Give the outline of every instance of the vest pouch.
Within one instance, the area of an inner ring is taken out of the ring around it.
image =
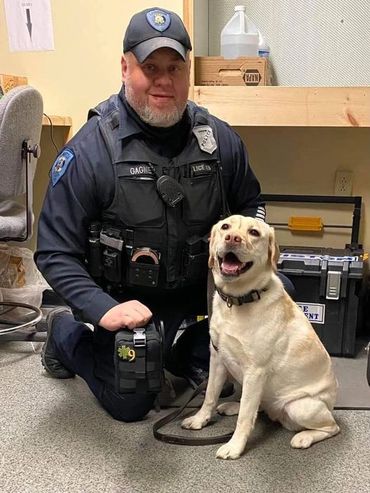
[[[219,217],[222,203],[220,191],[218,185],[217,175],[215,170],[207,174],[198,176],[194,176],[191,178],[182,178],[181,183],[184,190],[185,196],[183,203],[183,220],[188,226],[204,224],[205,217],[213,225]]]
[[[102,267],[104,279],[109,282],[117,284],[122,282],[123,268],[123,256],[125,255],[124,248],[124,242],[120,230],[112,227],[104,228],[100,233],[100,244],[103,248],[102,255]]]
[[[150,322],[145,328],[139,328],[132,330],[122,330],[116,333],[115,338],[114,354],[115,374],[115,391],[121,394],[132,393],[157,393],[161,391],[163,380],[163,340],[161,332],[154,322]]]
[[[119,180],[118,189],[118,201],[121,218],[123,222],[133,228],[138,227],[143,228],[147,227],[154,228],[161,228],[165,223],[165,205],[158,192],[156,186],[156,181],[153,176],[136,176],[128,176],[126,174],[144,172],[148,170],[145,165],[139,166],[126,163],[121,163],[117,172]]]
[[[194,236],[186,241],[183,258],[183,271],[185,280],[196,281],[206,279],[208,272],[208,260],[209,254],[208,241],[208,237],[198,237]]]
[[[150,287],[155,287],[158,285],[160,266],[160,253],[157,251],[146,247],[144,248],[138,248],[133,251],[127,270],[127,281],[129,285],[145,286]]]

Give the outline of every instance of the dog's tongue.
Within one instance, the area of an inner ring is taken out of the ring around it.
[[[226,274],[236,274],[240,268],[243,264],[238,260],[236,256],[232,255],[226,255],[226,256],[223,260],[221,266],[222,271]]]

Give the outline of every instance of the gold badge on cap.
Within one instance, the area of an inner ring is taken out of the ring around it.
[[[171,20],[170,14],[166,12],[164,12],[160,10],[153,10],[149,12],[147,12],[146,16],[147,20],[151,27],[152,27],[158,31],[162,32],[164,31],[170,26]]]
[[[157,25],[163,25],[165,23],[165,19],[163,15],[158,13],[156,15],[155,13],[154,19],[154,23]]]

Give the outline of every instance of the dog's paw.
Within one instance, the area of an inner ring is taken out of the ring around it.
[[[222,415],[233,416],[233,415],[237,415],[239,412],[240,403],[238,402],[225,402],[217,406],[217,412]]]
[[[208,419],[203,417],[198,413],[193,416],[186,418],[182,421],[181,426],[182,428],[187,429],[198,430],[203,428],[209,421],[209,417]]]
[[[242,444],[235,441],[235,440],[231,439],[230,441],[220,447],[217,451],[216,456],[217,458],[226,459],[236,459],[240,457],[244,451],[245,445]]]
[[[290,443],[291,447],[296,448],[304,449],[308,448],[312,445],[313,441],[312,435],[309,430],[305,430],[294,435]]]

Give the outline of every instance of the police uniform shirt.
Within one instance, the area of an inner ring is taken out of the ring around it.
[[[88,273],[84,262],[88,241],[88,228],[91,223],[100,219],[102,211],[108,208],[114,196],[115,180],[112,163],[98,126],[97,117],[92,117],[77,133],[58,156],[51,171],[51,179],[45,198],[38,226],[38,245],[35,257],[38,266],[46,279],[53,288],[80,316],[82,320],[96,324],[106,312],[118,303],[98,286]],[[216,125],[224,185],[228,203],[231,213],[263,217],[264,211],[260,199],[260,186],[249,164],[247,152],[239,136],[224,122],[212,116]],[[123,141],[139,136],[160,155],[170,157],[180,152],[191,129],[188,109],[179,123],[169,129],[155,128],[143,123],[125,100],[123,87],[119,99],[119,122],[118,137]]]

